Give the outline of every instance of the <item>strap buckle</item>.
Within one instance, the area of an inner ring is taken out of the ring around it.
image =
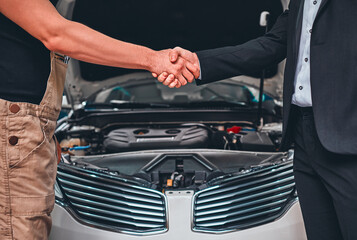
[[[68,56],[57,53],[55,53],[54,57],[59,60],[66,64],[68,64],[68,63],[71,58]]]

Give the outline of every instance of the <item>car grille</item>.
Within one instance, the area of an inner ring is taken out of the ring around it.
[[[97,172],[60,164],[58,168],[57,180],[65,197],[67,208],[76,219],[81,222],[96,227],[108,230],[123,232],[140,234],[161,232],[167,230],[166,199],[164,195],[157,191],[144,187],[136,185],[125,179]]]
[[[280,217],[292,203],[296,201],[292,162],[288,162],[281,165],[276,165],[257,169],[245,174],[241,174],[221,179],[219,184],[196,193],[194,198],[193,215],[193,226],[195,231],[208,232],[223,232],[239,230],[256,226],[273,221]]]

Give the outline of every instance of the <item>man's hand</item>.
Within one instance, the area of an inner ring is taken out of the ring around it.
[[[195,73],[199,70],[195,64],[193,64],[185,58],[179,57],[180,53],[173,50],[163,50],[155,53],[152,60],[150,58],[152,68],[151,71],[155,77],[157,77],[157,73],[161,73],[159,81],[165,85],[171,88],[176,87],[180,87],[188,82],[192,83],[195,77]],[[165,81],[160,79],[165,79]]]
[[[194,79],[195,79],[199,78],[200,74],[200,69],[199,62],[198,58],[196,54],[182,48],[178,47],[177,47],[172,50],[170,50],[169,55],[169,59],[171,62],[176,64],[183,60],[187,61],[190,63],[187,68],[190,71],[194,78],[186,79],[189,81],[188,82],[192,83]],[[153,77],[158,77],[158,80],[164,84],[165,85],[167,85],[171,87],[177,87],[177,88],[181,87],[181,84],[177,80],[173,74],[169,74],[166,72],[162,72],[159,76],[155,73],[153,73]]]
[[[184,59],[176,59],[175,63],[170,62],[169,57],[170,50],[157,51],[144,47],[114,39],[96,31],[82,24],[65,19],[56,10],[49,0],[0,0],[0,12],[43,43],[49,50],[61,53],[75,59],[95,64],[134,69],[142,69],[159,74],[166,72],[175,76],[172,86],[168,82],[164,82],[171,87],[184,85],[193,81],[194,77],[193,73],[197,70],[195,66]]]

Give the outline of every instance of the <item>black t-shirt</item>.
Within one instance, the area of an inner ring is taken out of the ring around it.
[[[49,50],[38,40],[33,37],[10,20],[0,13],[0,98],[10,101],[21,102],[27,102],[36,104],[40,103],[45,92],[50,71],[50,57]],[[58,0],[49,0],[55,5]]]

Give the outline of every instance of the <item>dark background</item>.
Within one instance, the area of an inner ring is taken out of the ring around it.
[[[206,0],[132,0],[77,0],[74,12],[73,19],[112,37],[125,41],[146,46],[158,50],[180,46],[189,50],[194,51],[240,44],[264,34],[264,28],[259,26],[260,15],[262,11],[270,11],[272,24],[283,11],[280,0],[220,0],[216,1]],[[99,66],[81,62],[81,69],[82,77],[90,81],[95,81],[134,71],[130,70]],[[268,75],[275,75],[276,67],[268,70]],[[252,76],[259,76],[259,71]]]

